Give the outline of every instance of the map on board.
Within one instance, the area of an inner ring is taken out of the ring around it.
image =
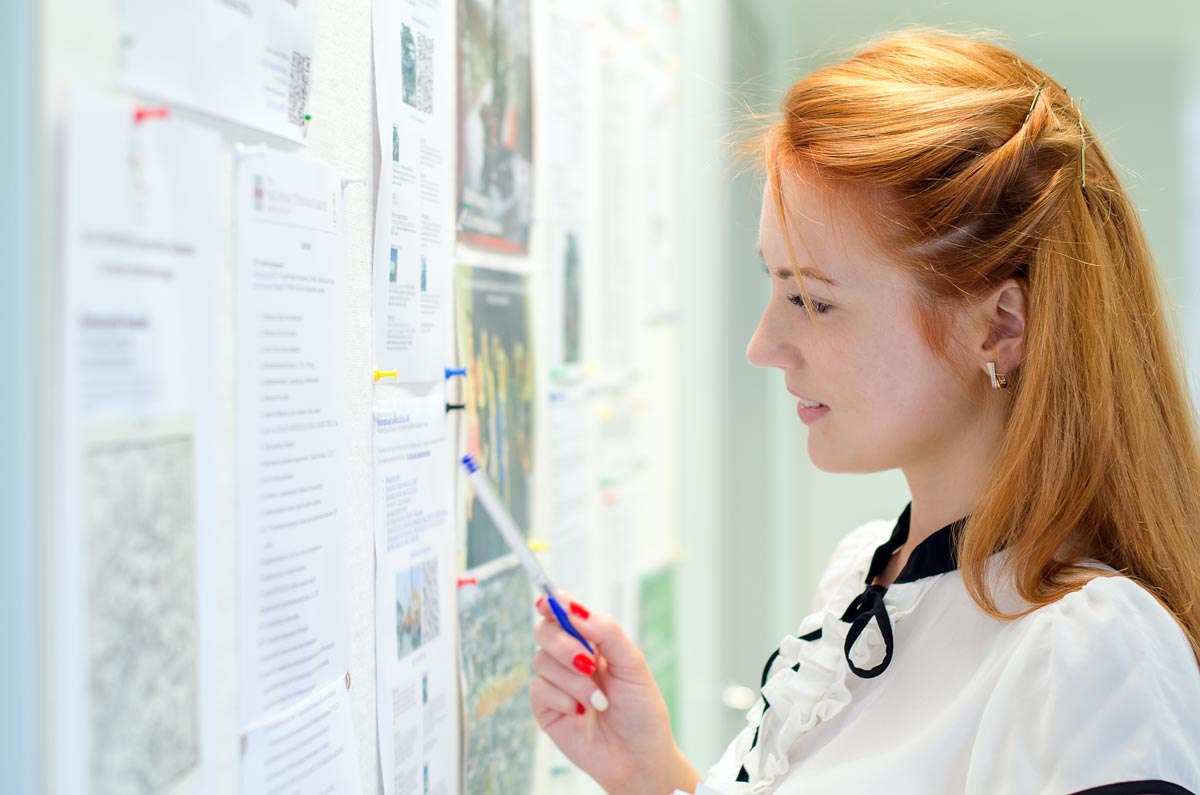
[[[464,720],[464,795],[507,795],[532,791],[536,726],[529,700],[529,687],[532,677],[532,658],[535,650],[532,590],[523,568],[515,564],[489,577],[480,577],[478,584],[462,587],[459,594],[460,650]]]
[[[83,457],[83,510],[87,549],[90,774],[94,792],[104,795],[161,791],[197,765],[199,759],[194,535],[193,440],[187,431],[164,433],[153,434],[140,430],[90,440]]]

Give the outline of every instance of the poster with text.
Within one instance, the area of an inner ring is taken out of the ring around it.
[[[449,351],[451,319],[449,297],[455,190],[453,163],[454,88],[453,67],[453,1],[373,0],[372,27],[378,133],[381,153],[375,221],[372,291],[373,356],[375,369],[395,371],[397,380],[404,382],[432,382],[439,379]]]

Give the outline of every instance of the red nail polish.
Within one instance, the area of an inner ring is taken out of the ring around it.
[[[582,619],[588,619],[590,616],[590,612],[576,602],[570,602],[570,612]]]
[[[589,676],[593,675],[596,671],[596,663],[585,654],[579,653],[573,659],[573,666],[582,673]]]
[[[579,715],[583,715],[586,710],[582,703],[576,702],[576,713]]]
[[[545,596],[541,596],[537,601],[535,605],[536,608],[540,610],[541,607],[546,598]]]

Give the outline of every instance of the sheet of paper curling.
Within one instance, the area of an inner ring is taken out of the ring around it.
[[[294,781],[300,792],[358,793],[357,749],[348,712],[349,654],[347,562],[345,353],[338,333],[345,321],[342,182],[339,174],[320,161],[266,150],[244,153],[238,160],[235,183],[235,265],[237,344],[235,349],[238,572],[239,701],[242,738],[241,780],[243,792],[277,792],[281,781]],[[314,751],[285,766],[281,760],[298,742],[312,743]]]

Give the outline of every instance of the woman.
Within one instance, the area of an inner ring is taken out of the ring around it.
[[[993,43],[920,30],[895,36],[798,82],[784,99],[782,117],[755,144],[767,176],[760,229],[762,255],[774,289],[747,353],[753,364],[781,369],[808,430],[808,455],[824,471],[865,472],[902,468],[913,497],[897,521],[868,523],[842,540],[820,582],[811,613],[766,662],[760,701],[704,783],[722,793],[1200,793],[1200,441],[1149,251],[1132,205],[1069,93],[1046,74]],[[667,714],[641,654],[610,619],[575,605],[576,625],[598,648],[589,656],[540,608],[532,707],[541,726],[571,759],[612,793],[691,791],[699,779],[670,736]]]

